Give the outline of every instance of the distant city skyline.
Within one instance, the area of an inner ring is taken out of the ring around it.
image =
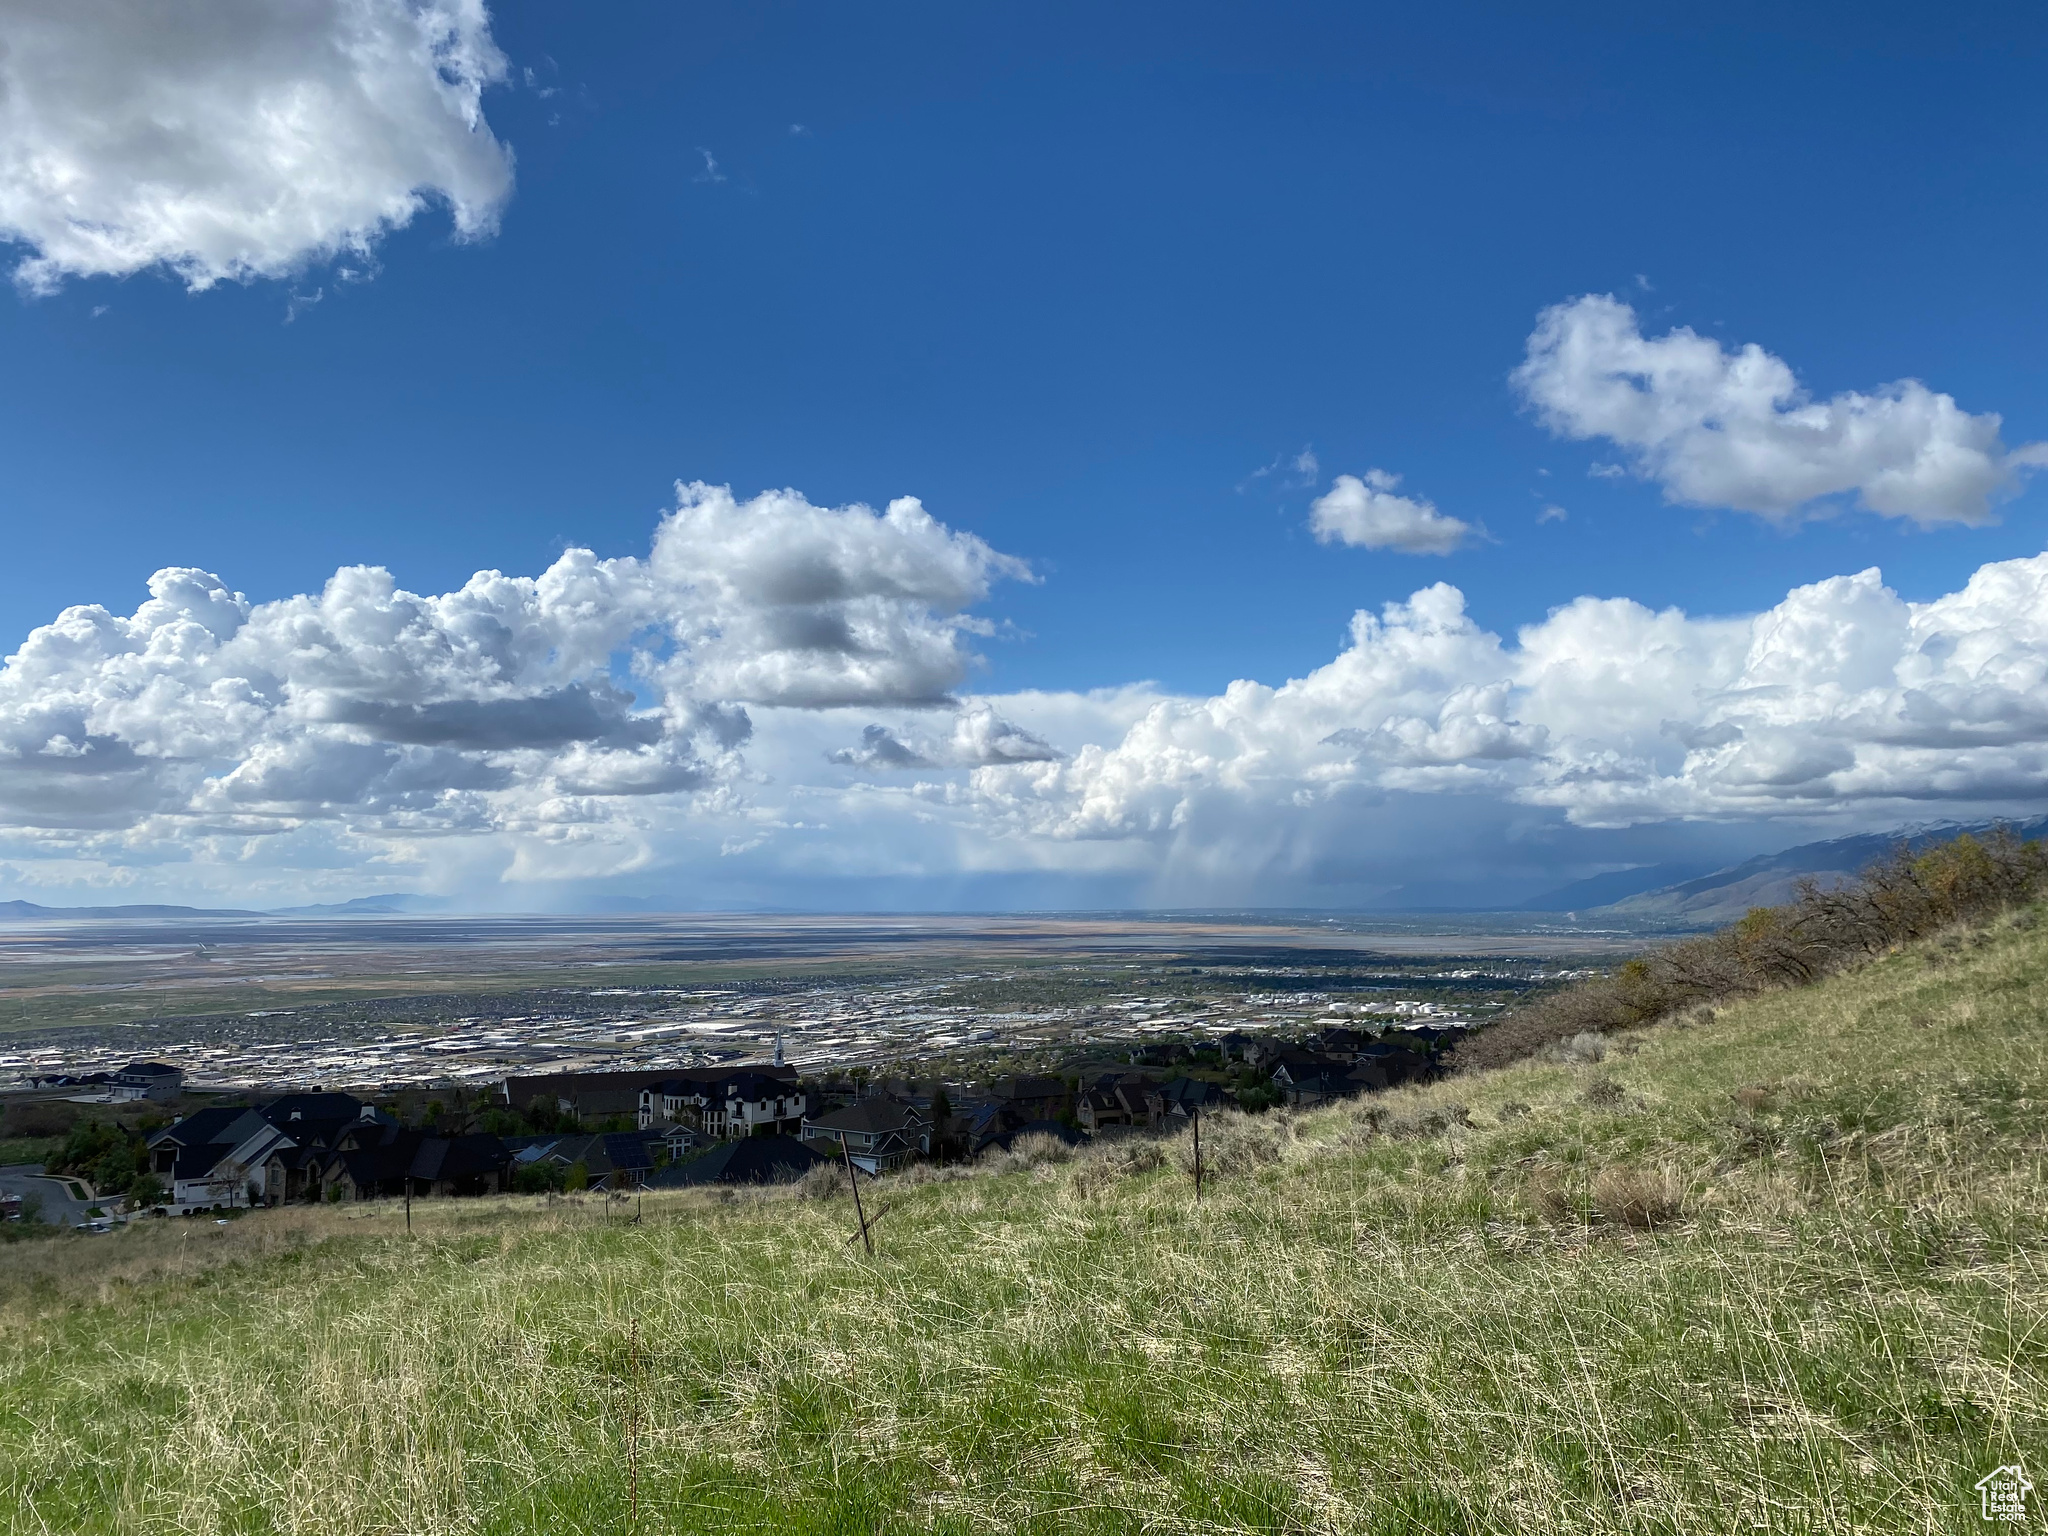
[[[1710,868],[1828,836],[2048,812],[2048,305],[2041,288],[2048,25],[2036,8],[1722,9],[1707,19],[1588,7],[950,9],[621,5],[594,12],[461,0],[166,6],[0,3],[0,235],[7,239],[6,562],[0,584],[0,901],[283,907],[410,890],[471,910],[1503,907],[1572,881],[1645,864]]]

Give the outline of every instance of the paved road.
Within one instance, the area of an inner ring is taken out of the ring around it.
[[[70,1191],[75,1181],[45,1176],[41,1164],[0,1166],[0,1192],[23,1195],[25,1205],[30,1200],[39,1201],[42,1220],[54,1224],[75,1225],[86,1219],[85,1212],[97,1202],[75,1199]]]

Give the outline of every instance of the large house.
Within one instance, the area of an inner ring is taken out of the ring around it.
[[[1225,1091],[1218,1085],[1205,1080],[1182,1076],[1171,1080],[1150,1092],[1147,1097],[1154,1124],[1179,1125],[1198,1112],[1222,1108],[1228,1101]]]
[[[160,1102],[175,1100],[182,1091],[183,1073],[178,1067],[164,1063],[138,1060],[130,1063],[111,1074],[113,1087],[118,1094]]]
[[[52,1073],[29,1077],[26,1086],[35,1089],[86,1088],[98,1090],[98,1097],[114,1102],[146,1099],[161,1102],[175,1100],[182,1090],[183,1074],[181,1069],[165,1063],[137,1060],[113,1072],[98,1072],[82,1075]]]
[[[720,1076],[670,1077],[641,1087],[636,1121],[642,1129],[673,1125],[694,1129],[713,1141],[761,1134],[787,1134],[802,1127],[808,1096],[792,1080],[753,1069],[738,1069]]]
[[[308,1157],[308,1181],[303,1196],[309,1199],[354,1200],[384,1197],[480,1195],[505,1192],[510,1186],[511,1154],[499,1137],[483,1132],[444,1138],[422,1129],[367,1121],[337,1138],[335,1146]]]
[[[1057,1119],[1067,1101],[1068,1086],[1061,1078],[1050,1076],[1009,1076],[998,1079],[991,1087],[991,1098],[1023,1122]]]
[[[802,1142],[828,1156],[844,1156],[870,1175],[888,1172],[931,1150],[931,1127],[924,1113],[914,1106],[879,1096],[863,1099],[849,1106],[802,1121]]]
[[[510,1156],[497,1137],[488,1135],[446,1137],[399,1125],[389,1116],[347,1094],[289,1094],[258,1106],[220,1106],[184,1117],[147,1139],[152,1171],[170,1187],[169,1206],[176,1211],[278,1204],[296,1200],[355,1199],[411,1193],[423,1196],[492,1193],[507,1188]]]
[[[703,1085],[717,1084],[741,1072],[772,1078],[784,1085],[785,1095],[795,1091],[796,1069],[780,1064],[754,1064],[743,1067],[673,1068],[615,1072],[566,1073],[510,1076],[499,1086],[504,1103],[518,1110],[537,1103],[552,1111],[575,1115],[587,1125],[615,1117],[634,1120],[641,1106],[643,1090],[668,1080]]]
[[[154,1133],[147,1141],[151,1171],[169,1188],[169,1204],[177,1211],[218,1207],[229,1208],[261,1203],[265,1194],[265,1162],[275,1150],[292,1145],[290,1137],[250,1106],[223,1106],[204,1109]]]
[[[1360,1066],[1375,1065],[1385,1073],[1388,1083],[1397,1084],[1428,1077],[1436,1070],[1429,1054],[1392,1040],[1382,1040],[1364,1048],[1355,1058]]]
[[[1160,1107],[1156,1095],[1162,1084],[1143,1073],[1103,1074],[1078,1095],[1075,1109],[1076,1119],[1082,1128],[1092,1133],[1111,1126],[1136,1127],[1154,1127],[1159,1123]]]

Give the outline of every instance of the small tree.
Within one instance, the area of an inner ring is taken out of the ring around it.
[[[1282,1101],[1283,1095],[1273,1082],[1252,1068],[1239,1073],[1233,1082],[1232,1091],[1240,1108],[1247,1113],[1256,1114],[1275,1107]]]
[[[565,1169],[558,1162],[538,1160],[516,1166],[513,1173],[513,1190],[525,1194],[539,1194],[555,1192],[563,1188],[565,1180]]]
[[[589,1184],[589,1171],[586,1163],[579,1159],[569,1165],[565,1175],[563,1187],[572,1192],[579,1192],[587,1189]]]
[[[533,1098],[518,1111],[532,1134],[573,1133],[580,1128],[577,1116],[541,1098]]]

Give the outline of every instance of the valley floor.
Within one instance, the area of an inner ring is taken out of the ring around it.
[[[2048,924],[2026,911],[1985,932],[1924,945],[1808,991],[1778,994],[1609,1043],[1606,1059],[1535,1062],[1307,1116],[1215,1123],[1204,1138],[1215,1176],[1197,1205],[1181,1144],[1126,1143],[996,1174],[885,1181],[863,1193],[885,1209],[865,1257],[845,1197],[672,1195],[632,1207],[540,1199],[418,1204],[410,1237],[396,1207],[293,1209],[0,1247],[0,1531],[353,1532],[1934,1531],[1983,1530],[1975,1482],[2002,1465],[2048,1472]]]

